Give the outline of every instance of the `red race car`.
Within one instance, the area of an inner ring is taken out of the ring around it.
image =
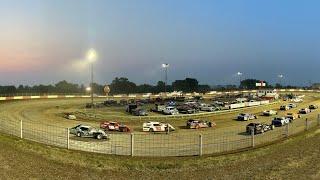
[[[108,131],[113,131],[126,132],[130,132],[131,130],[128,126],[121,124],[117,122],[105,121],[106,122],[101,122],[100,127],[105,130]]]

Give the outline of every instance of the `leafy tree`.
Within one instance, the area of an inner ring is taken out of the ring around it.
[[[184,80],[177,80],[172,83],[172,85],[173,89],[177,91],[190,92],[194,92],[198,91],[198,87],[199,85],[197,80],[192,78],[187,78]]]
[[[123,77],[118,78],[117,76],[112,82],[110,85],[111,94],[125,94],[132,93],[136,91],[136,84],[132,82],[130,82],[127,78]]]

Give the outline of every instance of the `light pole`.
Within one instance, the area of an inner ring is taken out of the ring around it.
[[[282,88],[282,81],[284,77],[284,75],[283,74],[279,74],[278,76],[279,80],[279,84]]]
[[[167,82],[168,78],[167,73],[169,65],[168,63],[163,63],[162,66],[163,69],[164,67],[165,71],[165,93],[167,93],[167,88],[166,90]]]
[[[93,81],[94,77],[93,72],[93,65],[94,63],[97,59],[97,54],[96,52],[93,48],[91,49],[87,52],[87,59],[91,66],[91,81],[90,86],[91,100],[92,108],[94,103],[93,96]]]
[[[237,74],[236,74],[239,78],[239,90],[241,86],[241,76],[244,74],[241,72],[237,72]]]

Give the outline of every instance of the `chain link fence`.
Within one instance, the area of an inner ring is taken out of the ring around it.
[[[98,140],[91,138],[81,138],[70,134],[68,129],[64,127],[60,127],[56,125],[50,125],[43,123],[35,122],[28,120],[20,120],[14,119],[1,115],[0,120],[0,132],[33,141],[49,145],[70,149],[91,152],[117,155],[162,157],[169,156],[198,156],[212,154],[218,154],[238,151],[258,146],[275,142],[296,134],[306,131],[316,127],[320,127],[320,115],[314,119],[297,119],[288,125],[280,127],[277,127],[273,130],[265,132],[261,134],[254,135],[246,132],[245,127],[232,127],[221,129],[215,129],[210,131],[194,130],[187,132],[155,133],[144,133],[140,132],[134,133],[112,133],[108,140]]]

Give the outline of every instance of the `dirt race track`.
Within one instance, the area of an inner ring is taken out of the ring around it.
[[[270,124],[272,117],[259,116],[263,110],[273,109],[277,110],[281,104],[286,104],[289,102],[279,102],[271,105],[255,107],[241,111],[221,113],[213,115],[209,118],[217,124],[217,128],[210,128],[198,130],[193,130],[185,129],[185,119],[169,119],[162,122],[168,122],[178,129],[170,134],[161,133],[153,134],[141,132],[143,120],[122,120],[135,130],[132,134],[126,133],[122,134],[118,133],[112,133],[109,140],[98,141],[90,138],[78,138],[71,135],[68,136],[67,129],[79,124],[85,124],[95,126],[99,126],[99,121],[95,121],[84,119],[75,121],[65,119],[60,115],[64,112],[73,112],[79,110],[79,106],[85,104],[89,99],[78,99],[62,99],[40,100],[8,101],[0,103],[0,121],[2,125],[0,131],[27,139],[46,144],[51,145],[78,150],[108,154],[143,156],[188,156],[221,153],[229,152],[251,147],[254,145],[259,145],[272,142],[305,130],[307,128],[305,119],[309,118],[308,127],[316,126],[317,122],[317,118],[319,111],[315,110],[309,114],[297,119],[287,127],[280,127],[268,132],[253,137],[245,133],[245,126],[250,122],[242,122],[234,120],[239,112],[246,112],[258,115],[258,119],[251,122],[265,122]],[[289,112],[298,112],[299,109],[306,107],[311,104],[320,105],[320,95],[311,93],[306,95],[302,103],[298,103],[298,107],[284,112],[279,111],[278,116],[282,116]],[[105,117],[106,120],[113,120],[109,117]]]

